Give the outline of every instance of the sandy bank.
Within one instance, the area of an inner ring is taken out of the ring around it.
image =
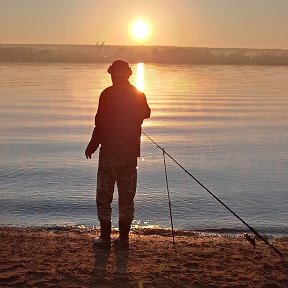
[[[176,238],[176,253],[173,246],[171,236],[164,230],[136,230],[131,235],[131,247],[129,251],[116,249],[112,247],[110,251],[98,249],[94,251],[92,245],[92,239],[100,232],[96,230],[48,230],[5,228],[0,228],[0,287],[127,287],[232,287],[236,288],[245,287],[288,287],[288,265],[284,258],[280,258],[274,251],[262,242],[257,243],[256,249],[246,242],[243,236],[224,236],[179,232]],[[270,242],[274,245],[288,258],[288,238],[274,238]],[[117,237],[115,232],[112,237]]]

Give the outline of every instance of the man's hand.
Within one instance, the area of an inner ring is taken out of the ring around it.
[[[94,154],[97,149],[99,145],[96,145],[91,142],[90,141],[85,151],[85,155],[87,159],[91,159],[93,152]]]
[[[85,155],[87,159],[91,159],[93,153],[91,153],[91,152],[88,148],[88,146],[85,151]]]

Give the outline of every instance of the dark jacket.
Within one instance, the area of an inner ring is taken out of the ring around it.
[[[93,146],[95,150],[101,143],[100,154],[112,156],[127,157],[140,157],[140,147],[141,127],[143,120],[150,117],[150,111],[145,95],[127,81],[127,82],[112,86],[105,89],[100,95],[98,109],[95,118],[95,126],[91,140],[89,145]]]

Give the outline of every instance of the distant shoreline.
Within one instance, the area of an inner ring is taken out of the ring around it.
[[[271,51],[288,51],[288,48],[262,48],[240,47],[220,47],[192,46],[188,46],[166,45],[113,45],[109,45],[104,43],[88,44],[68,44],[46,43],[0,43],[0,49],[2,46],[11,47],[18,47],[22,46],[33,47],[48,47],[48,46],[56,48],[57,47],[91,47],[100,46],[102,45],[106,47],[122,47],[139,48],[143,47],[150,48],[168,48],[191,49],[199,49],[222,50],[238,50]]]
[[[109,63],[117,59],[124,59],[130,63],[136,63],[175,64],[210,65],[281,65],[285,66],[288,65],[288,49],[264,49],[242,48],[216,48],[194,47],[160,46],[130,46],[106,45],[103,43],[94,45],[58,44],[0,44],[0,63],[101,63]]]

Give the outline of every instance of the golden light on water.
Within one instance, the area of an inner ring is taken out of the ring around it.
[[[139,63],[137,64],[136,81],[136,85],[137,89],[143,92],[144,92],[144,63]]]

